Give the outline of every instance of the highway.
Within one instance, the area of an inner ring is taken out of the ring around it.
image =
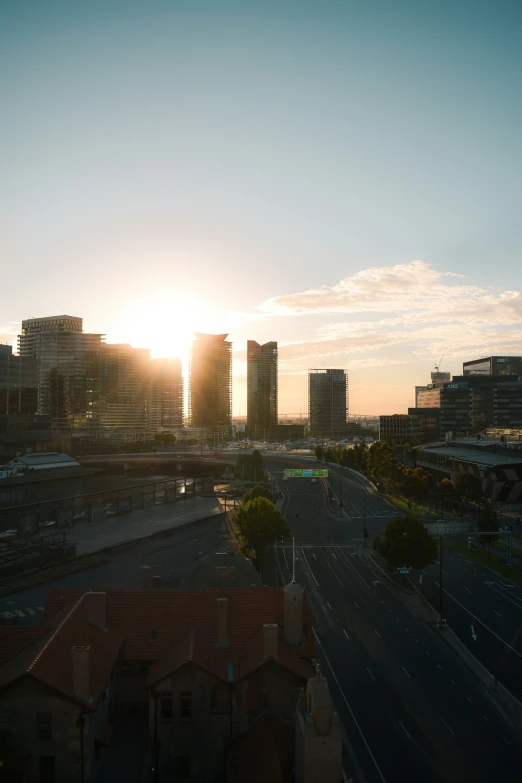
[[[409,611],[399,599],[382,584],[358,554],[362,539],[363,496],[353,490],[353,518],[335,517],[328,508],[320,481],[314,484],[308,479],[290,479],[282,485],[288,493],[286,513],[297,542],[297,578],[305,585],[312,612],[320,659],[346,732],[347,743],[358,762],[354,774],[358,780],[369,782],[422,781],[426,783],[471,780],[485,783],[495,779],[520,783],[521,752],[507,724],[463,664],[433,630]],[[377,496],[367,495],[368,528],[382,529],[390,514],[386,502]],[[278,559],[286,578],[290,578],[291,547],[278,546]]]

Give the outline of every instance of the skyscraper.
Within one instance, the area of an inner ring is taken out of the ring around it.
[[[278,422],[278,376],[277,372],[278,358],[277,342],[268,342],[262,345],[250,339],[247,343],[247,427],[251,437],[270,437],[270,429],[276,426]]]
[[[342,369],[310,369],[309,374],[309,420],[310,432],[312,436],[326,436],[341,437],[346,434],[348,411],[348,380],[347,373]]]
[[[182,427],[183,423],[183,385],[181,361],[175,358],[157,358],[150,361],[150,379],[147,408],[149,428],[152,434],[164,431],[173,431]]]
[[[227,334],[214,335],[199,333],[194,333],[196,338],[192,344],[190,372],[189,414],[192,426],[218,429],[229,428],[231,421],[232,393],[232,343],[226,340]]]
[[[53,430],[85,428],[96,418],[101,393],[101,363],[104,335],[84,333],[82,329],[82,319],[66,315],[22,320],[22,333],[18,338],[21,360],[32,358],[37,361],[37,413],[51,415]]]

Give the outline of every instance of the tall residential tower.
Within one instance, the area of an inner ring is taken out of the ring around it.
[[[192,426],[220,430],[229,429],[231,422],[232,396],[232,343],[226,340],[227,334],[215,335],[199,333],[194,333],[196,338],[192,344],[190,369],[189,413]]]
[[[348,376],[344,369],[309,369],[309,424],[311,436],[343,437],[346,435],[348,412]]]
[[[270,437],[270,430],[278,425],[278,351],[277,342],[268,342],[262,345],[250,339],[247,343],[247,426],[250,437]]]

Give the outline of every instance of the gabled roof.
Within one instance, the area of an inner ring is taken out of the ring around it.
[[[37,641],[43,636],[48,633],[48,629],[38,626],[28,626],[24,627],[10,626],[0,626],[0,667]]]
[[[264,623],[283,623],[284,605],[283,589],[277,588],[258,588],[212,588],[201,590],[184,590],[177,588],[122,590],[107,590],[107,627],[117,630],[126,639],[126,658],[130,660],[157,661],[164,658],[194,627],[210,649],[216,652],[217,612],[216,599],[223,596],[228,599],[227,620],[228,648],[228,661],[236,657],[259,632]],[[44,621],[77,597],[79,591],[71,589],[55,588],[49,597],[44,615]],[[304,620],[305,628],[302,646],[295,651],[300,658],[314,658],[315,648],[308,605],[305,596],[304,605]],[[84,614],[85,609],[80,606],[79,612]]]
[[[69,698],[94,710],[107,682],[114,664],[120,652],[124,639],[116,630],[104,630],[89,623],[84,616],[83,596],[72,605],[58,625],[54,628],[44,627],[39,630],[43,633],[20,651],[0,668],[0,690],[26,675],[32,677]],[[90,700],[86,701],[73,692],[72,657],[71,648],[75,645],[87,645],[91,647],[90,656],[91,663],[90,676]],[[0,628],[0,646],[2,641],[2,630],[16,630]]]

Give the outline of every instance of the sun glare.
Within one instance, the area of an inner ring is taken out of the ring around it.
[[[125,341],[136,347],[150,347],[152,357],[180,357],[185,365],[188,360],[191,343],[194,338],[194,331],[215,331],[215,314],[207,307],[206,303],[187,294],[181,293],[174,295],[165,293],[144,298],[134,302],[131,310],[125,316],[127,322],[125,332],[127,336]]]

